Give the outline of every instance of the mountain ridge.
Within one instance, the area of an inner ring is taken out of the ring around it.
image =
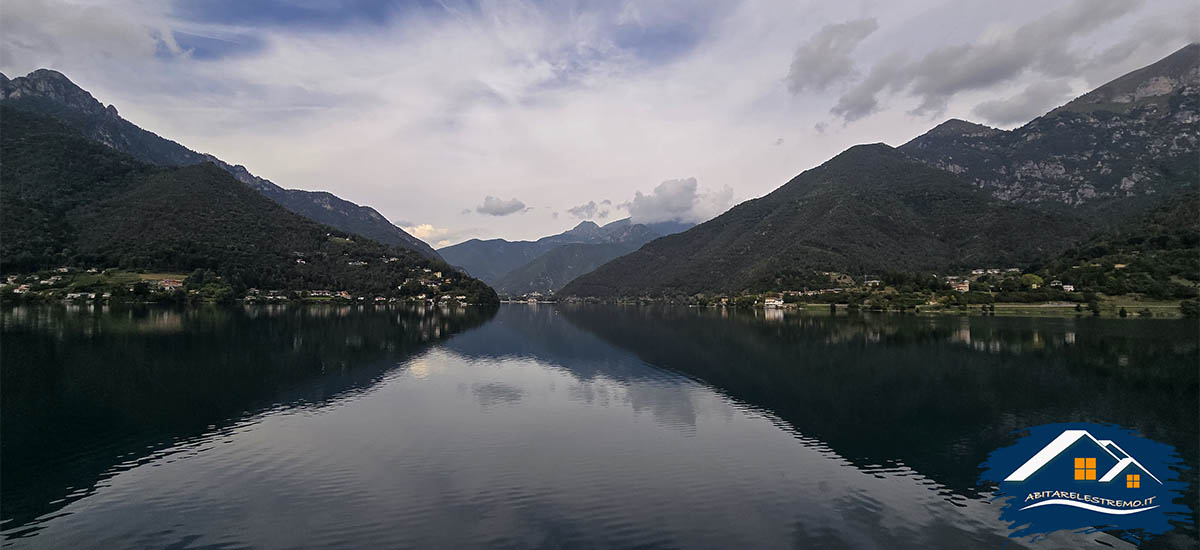
[[[240,181],[296,213],[318,222],[386,244],[412,249],[431,259],[441,259],[432,247],[397,227],[372,208],[344,200],[329,192],[286,189],[252,173],[242,165],[228,163],[210,154],[197,152],[179,143],[139,127],[121,117],[115,106],[103,104],[60,72],[49,69],[38,69],[25,76],[11,79],[0,73],[0,101],[16,108],[50,116],[81,131],[89,138],[148,163],[169,166],[180,166],[210,162],[219,166]]]
[[[523,294],[536,291],[546,293],[555,291],[570,280],[615,257],[632,251],[654,238],[691,226],[682,222],[634,223],[628,217],[601,226],[590,220],[583,221],[563,232],[530,241],[509,241],[502,239],[473,239],[439,249],[439,253],[449,262],[495,287],[499,292],[509,294]],[[568,250],[554,254],[558,249],[570,245]]]
[[[564,286],[562,295],[605,297],[690,295],[698,293],[735,293],[764,290],[786,283],[801,272],[824,270],[857,273],[939,270],[992,262],[1019,265],[1062,247],[1056,240],[1030,240],[1030,230],[1051,237],[1065,233],[1076,220],[1052,216],[994,199],[964,183],[955,175],[923,164],[884,143],[856,145],[817,167],[802,173],[767,195],[741,203],[720,216],[684,232],[654,240],[633,253],[614,260]]]
[[[241,182],[212,162],[179,166],[151,165],[97,142],[56,119],[0,104],[0,188],[4,198],[0,203],[0,256],[4,273],[23,273],[62,266],[110,268],[182,273],[209,269],[236,287],[290,290],[333,289],[388,296],[414,296],[425,289],[405,289],[407,279],[429,279],[426,273],[445,271],[434,284],[438,290],[479,303],[495,302],[495,293],[482,283],[452,270],[442,260],[429,259],[412,250],[361,238],[297,215]]]

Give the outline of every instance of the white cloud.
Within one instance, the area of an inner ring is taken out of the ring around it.
[[[727,185],[716,191],[701,190],[695,177],[682,179],[668,180],[661,183],[648,195],[638,191],[628,205],[631,220],[635,223],[649,223],[667,221],[701,222],[720,214],[733,205],[733,189]]]
[[[420,224],[401,226],[404,230],[413,236],[424,241],[434,247],[439,248],[450,245],[465,239],[479,234],[479,229],[474,228],[459,230],[437,227],[431,224]]]

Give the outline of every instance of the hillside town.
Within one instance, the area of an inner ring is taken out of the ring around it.
[[[427,268],[413,269],[403,281],[388,293],[357,294],[345,289],[314,288],[310,289],[275,289],[239,288],[218,275],[200,270],[189,275],[168,273],[140,273],[111,268],[77,268],[66,266],[36,273],[7,275],[0,284],[0,296],[15,301],[49,301],[113,303],[125,302],[224,303],[239,301],[246,303],[319,303],[323,302],[385,304],[416,303],[435,305],[471,304],[469,296],[454,289],[453,280],[442,272]]]

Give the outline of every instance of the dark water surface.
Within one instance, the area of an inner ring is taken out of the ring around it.
[[[1110,533],[1058,533],[1039,541],[1011,540],[977,475],[988,452],[1014,442],[1016,431],[1037,424],[1072,421],[1115,423],[1176,447],[1189,468],[1191,516],[1176,518],[1177,529],[1144,546],[1195,548],[1200,385],[1200,329],[1195,321],[870,315],[838,316],[684,309],[510,305],[496,311],[325,307],[277,307],[101,310],[58,306],[5,308],[0,343],[0,535],[8,548],[1032,548],[1129,547]]]

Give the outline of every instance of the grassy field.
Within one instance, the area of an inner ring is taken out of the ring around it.
[[[138,278],[141,280],[152,280],[175,279],[182,280],[186,278],[188,274],[170,273],[137,273]]]

